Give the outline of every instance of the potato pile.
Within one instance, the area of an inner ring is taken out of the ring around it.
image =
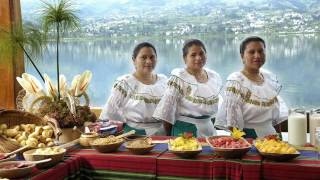
[[[292,154],[297,153],[297,150],[293,147],[291,146],[287,143],[283,141],[272,139],[258,139],[254,144],[256,147],[260,152],[269,153],[287,154]]]
[[[49,126],[48,125],[44,126],[38,126],[34,124],[24,124],[18,125],[8,128],[7,124],[0,124],[0,134],[9,139],[17,142],[22,146],[28,145],[29,146],[34,148],[38,147],[39,148],[47,147],[55,145],[54,144],[53,139],[54,141],[54,133],[53,129]]]

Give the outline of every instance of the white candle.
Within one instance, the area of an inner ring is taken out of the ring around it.
[[[316,114],[311,114],[310,117],[309,125],[310,139],[311,144],[315,145],[315,129],[318,127],[320,127],[320,114],[318,113],[314,113]]]
[[[306,143],[307,125],[306,115],[304,114],[292,113],[294,114],[290,114],[288,118],[288,140],[289,144],[300,146],[302,146]]]

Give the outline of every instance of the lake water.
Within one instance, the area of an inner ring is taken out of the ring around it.
[[[114,80],[120,75],[133,72],[133,67],[131,58],[133,47],[138,43],[144,41],[148,41],[154,44],[158,52],[158,63],[155,71],[169,76],[171,70],[176,67],[184,67],[181,50],[184,38],[152,39],[147,37],[144,39],[116,40],[98,39],[75,40],[61,43],[60,56],[60,70],[61,74],[65,74],[70,84],[74,75],[81,73],[87,69],[93,72],[93,77],[88,90],[91,106],[103,106],[110,92]],[[315,107],[320,107],[320,66],[320,35],[297,35],[269,36],[261,35],[266,40],[267,50],[267,59],[264,68],[269,70],[276,74],[283,86],[280,94],[287,103],[290,108],[303,106],[309,109]],[[239,53],[239,45],[244,36],[238,37],[214,36],[205,36],[195,36],[189,38],[199,38],[205,43],[208,55],[207,67],[219,72],[224,81],[229,74],[242,68]],[[41,71],[45,72],[55,79],[55,44],[50,44],[47,50],[37,63]],[[26,71],[38,77],[33,67],[27,63]]]

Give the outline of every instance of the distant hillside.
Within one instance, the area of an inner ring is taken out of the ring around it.
[[[257,11],[262,10],[266,11],[281,10],[290,10],[300,12],[305,12],[309,10],[313,13],[320,13],[320,1],[316,0],[251,0],[247,1],[239,0],[73,0],[79,10],[79,14],[81,18],[90,18],[117,17],[121,17],[134,15],[153,14],[164,15],[169,12],[174,12],[178,15],[205,15],[216,10],[226,9],[226,13],[230,13],[228,10],[233,11],[242,9],[247,10],[251,9]],[[27,19],[34,16],[36,11],[40,8],[41,3],[37,0],[21,0],[23,16]]]
[[[277,32],[303,32],[320,32],[320,0],[250,0],[246,1],[240,0],[74,0],[75,6],[78,10],[78,14],[82,21],[82,26],[81,33],[92,35],[102,35],[110,37],[129,36],[162,35],[179,35],[197,33],[221,32],[226,33],[244,33],[261,31],[270,33]],[[21,0],[23,19],[28,20],[36,19],[41,8],[41,1],[35,0]]]

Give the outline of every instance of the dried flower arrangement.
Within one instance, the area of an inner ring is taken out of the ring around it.
[[[23,88],[25,92],[17,102],[19,109],[27,111],[33,113],[42,117],[46,115],[57,120],[59,124],[60,128],[70,128],[76,126],[81,126],[87,121],[94,122],[96,118],[95,114],[90,111],[89,104],[89,98],[86,92],[88,86],[92,76],[92,74],[90,71],[86,71],[80,75],[76,75],[73,79],[70,89],[68,87],[66,79],[64,75],[60,75],[59,82],[60,80],[60,99],[59,97],[57,88],[52,82],[49,76],[45,74],[44,76],[45,82],[44,86],[45,90],[37,78],[27,73],[23,73],[21,77],[17,77],[17,80]],[[84,98],[84,104],[81,105],[81,98]]]

